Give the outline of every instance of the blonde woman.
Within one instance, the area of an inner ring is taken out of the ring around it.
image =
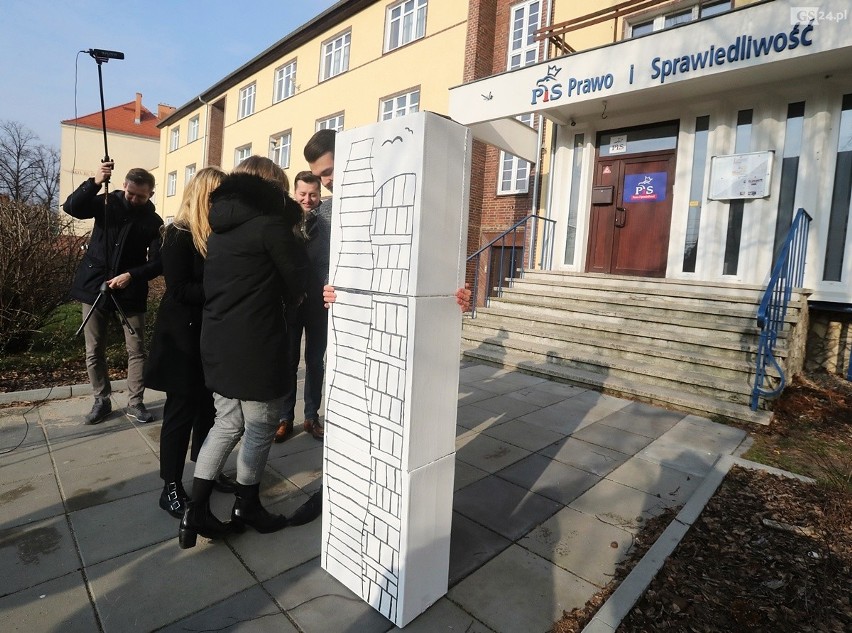
[[[292,228],[301,218],[301,209],[287,194],[289,184],[283,170],[267,158],[253,155],[236,167],[213,194],[210,215],[212,232],[209,238],[204,280],[205,301],[201,339],[202,360],[206,384],[214,394],[216,419],[199,454],[192,489],[192,497],[178,530],[181,549],[195,546],[197,534],[212,539],[249,526],[262,534],[277,531],[288,525],[285,516],[269,513],[259,499],[260,482],[281,414],[286,391],[287,345],[284,307],[296,308],[305,296],[307,263],[304,245],[293,235]],[[210,512],[209,499],[215,481],[237,441],[240,445],[237,463],[237,492],[230,523],[222,523]]]
[[[212,394],[206,389],[201,363],[200,344],[202,307],[204,303],[203,276],[208,237],[211,232],[208,216],[210,208],[210,195],[221,183],[225,175],[219,168],[210,167],[200,170],[187,185],[175,221],[164,230],[161,252],[166,288],[157,317],[151,349],[145,369],[145,386],[167,393],[160,439],[160,473],[164,486],[159,502],[160,507],[176,518],[182,518],[187,497],[182,484],[183,472],[191,434],[192,438],[191,460],[195,461],[215,417]],[[233,481],[222,480],[220,490],[234,492]]]

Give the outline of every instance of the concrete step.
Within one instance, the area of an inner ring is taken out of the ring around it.
[[[694,371],[701,371],[721,379],[746,382],[753,374],[757,347],[733,343],[730,349],[715,347],[720,338],[712,338],[705,341],[662,339],[629,332],[617,336],[607,330],[599,330],[561,327],[537,322],[532,328],[529,322],[522,319],[512,319],[505,316],[482,315],[464,325],[463,338],[474,343],[487,342],[495,345],[509,339],[521,342],[545,345],[552,349],[566,350],[586,356],[596,356],[646,364],[651,358],[655,364],[670,370],[689,368]],[[689,339],[687,331],[683,337]],[[774,372],[769,375],[777,376]]]
[[[467,346],[476,345],[475,350],[486,350],[497,358],[501,353],[525,357],[539,363],[547,362],[590,373],[616,377],[641,384],[706,396],[728,402],[748,405],[751,397],[751,379],[745,375],[740,379],[723,379],[695,369],[692,365],[673,368],[665,366],[652,357],[646,357],[645,361],[635,361],[597,354],[586,354],[569,347],[557,349],[545,344],[510,339],[477,341],[467,337],[466,342]]]
[[[752,411],[747,404],[741,404],[665,387],[647,384],[609,374],[601,374],[537,359],[505,350],[481,348],[466,348],[463,353],[465,357],[557,381],[580,385],[613,395],[641,401],[676,410],[711,418],[720,421],[768,425],[771,418],[771,412],[764,410]]]

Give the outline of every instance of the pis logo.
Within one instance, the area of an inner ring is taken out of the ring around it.
[[[545,76],[537,80],[535,88],[533,88],[531,104],[534,105],[540,101],[545,102],[558,99],[562,97],[562,83],[557,83],[557,75],[563,69],[554,65],[549,65]]]

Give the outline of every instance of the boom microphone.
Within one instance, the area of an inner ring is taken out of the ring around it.
[[[85,52],[95,59],[98,60],[108,61],[110,59],[114,59],[123,60],[125,57],[123,52],[99,49],[90,49]]]

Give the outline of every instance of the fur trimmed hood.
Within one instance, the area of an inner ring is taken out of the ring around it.
[[[265,215],[282,214],[290,228],[301,218],[301,207],[288,196],[280,185],[251,174],[239,173],[227,176],[222,183],[211,195],[211,208],[209,218],[212,230],[217,233],[226,232],[254,218]]]

